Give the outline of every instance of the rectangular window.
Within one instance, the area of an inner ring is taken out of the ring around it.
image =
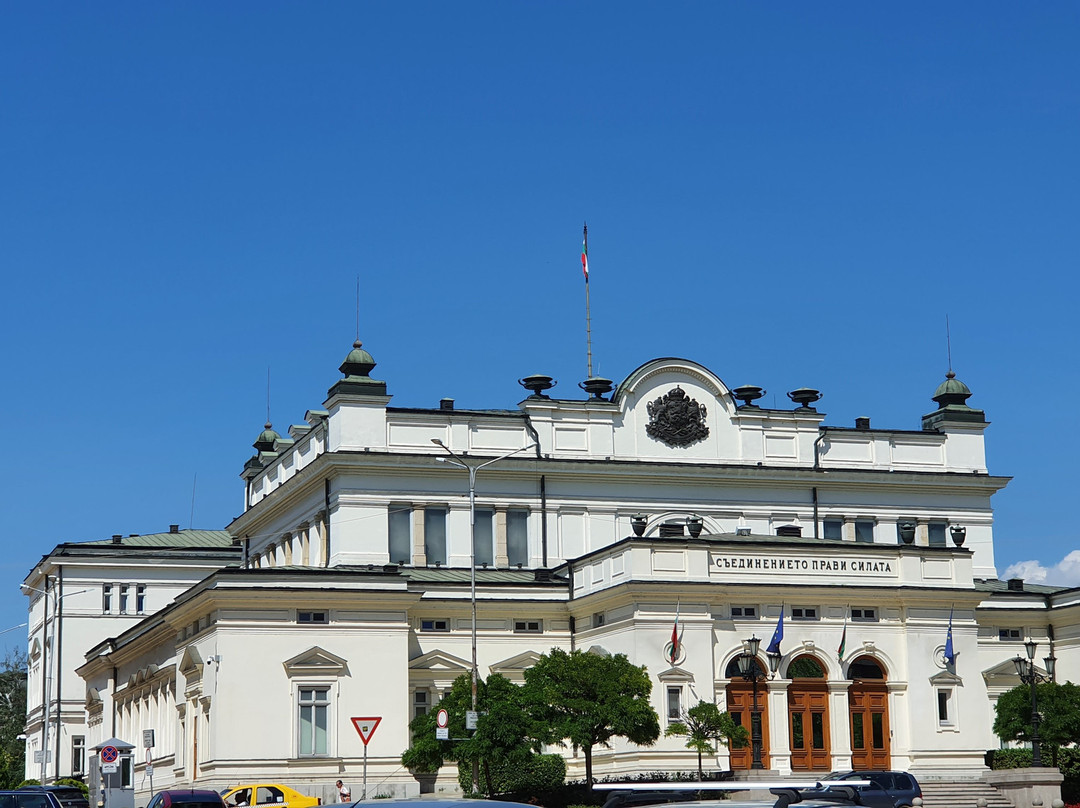
[[[413,711],[414,717],[418,716],[427,715],[429,708],[429,694],[427,690],[416,690],[414,693]]]
[[[851,608],[851,619],[855,622],[875,622],[878,620],[876,609],[862,607],[864,608]]]
[[[107,614],[111,613],[112,591],[112,584],[104,584],[102,587],[102,605],[103,613]]]
[[[536,620],[514,620],[514,633],[542,633],[543,629],[543,625],[542,621]]]
[[[146,609],[146,605],[145,601],[146,597],[146,585],[138,584],[136,587],[136,612],[139,614],[145,614]]]
[[[298,694],[299,724],[299,738],[298,749],[301,756],[327,755],[328,751],[328,734],[329,688],[323,687],[306,687],[300,689]]]
[[[449,632],[449,621],[446,619],[423,619],[421,622],[421,631],[426,632]]]
[[[999,640],[1004,641],[1019,641],[1022,639],[1021,630],[1014,628],[999,628],[998,631]]]
[[[86,749],[85,736],[72,736],[71,756],[73,773],[81,774],[85,772],[85,753]]]
[[[757,618],[756,606],[731,606],[731,612],[732,618],[753,619]]]
[[[297,611],[297,623],[304,624],[328,624],[328,613],[325,611]]]
[[[605,625],[605,615],[603,612],[593,613],[592,622],[592,627],[601,627]]]
[[[447,561],[446,542],[446,530],[447,508],[429,507],[424,510],[424,542],[426,561],[427,566],[445,565]]]
[[[130,754],[120,756],[120,760],[121,788],[128,788],[132,787],[134,782],[133,771],[133,766],[134,756]]]
[[[860,519],[855,521],[855,541],[871,543],[874,541],[874,530],[875,524],[873,520],[866,520]]]
[[[952,692],[948,689],[940,689],[937,691],[938,711],[938,722],[939,726],[949,726],[954,723],[952,713]]]
[[[667,716],[669,720],[681,720],[682,714],[681,700],[682,692],[682,687],[670,686],[667,689]]]
[[[818,611],[816,607],[793,607],[791,611],[793,620],[818,620]]]
[[[125,584],[119,586],[119,612],[122,614],[126,614],[128,610],[127,608],[128,602],[128,591],[129,587]]]
[[[823,526],[823,539],[842,540],[844,523],[842,519],[825,519]]]
[[[528,539],[527,534],[528,512],[524,510],[510,510],[507,514],[507,555],[510,566],[529,567]]]
[[[412,514],[411,506],[403,504],[392,504],[389,509],[388,520],[388,546],[390,563],[399,564],[411,564],[412,548],[412,538],[411,534]]]
[[[474,543],[474,556],[476,567],[494,567],[494,543],[493,532],[494,512],[489,509],[476,509],[475,514],[475,519],[473,539]]]
[[[946,547],[946,524],[942,522],[931,522],[928,526],[928,543],[930,547]]]

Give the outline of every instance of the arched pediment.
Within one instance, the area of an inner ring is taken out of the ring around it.
[[[308,675],[314,674],[339,676],[348,673],[346,660],[319,647],[315,646],[283,662],[287,676]]]
[[[628,396],[637,392],[643,387],[651,386],[650,382],[658,375],[675,373],[696,381],[718,399],[726,397],[730,400],[730,392],[726,384],[710,370],[693,361],[674,357],[667,357],[652,360],[640,366],[629,374],[623,382],[618,385],[612,397],[613,403],[619,403]]]

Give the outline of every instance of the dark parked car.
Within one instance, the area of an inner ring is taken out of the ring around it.
[[[26,790],[0,790],[0,808],[63,808],[58,799],[52,794],[47,791],[39,789],[35,790],[28,789]]]
[[[634,808],[671,803],[682,803],[699,800],[699,792],[690,790],[618,790],[610,792],[602,808]]]
[[[915,797],[922,797],[921,788],[915,778],[907,772],[858,770],[852,771],[832,772],[822,777],[821,781],[832,780],[869,780],[871,785],[855,786],[860,801],[870,808],[910,808]],[[816,795],[814,790],[802,790],[802,796],[806,799],[813,799]]]
[[[46,792],[52,794],[63,808],[89,808],[89,802],[85,793],[80,789],[74,786],[64,786],[60,785],[46,786],[35,785],[21,787],[18,791],[31,792]]]
[[[171,789],[159,792],[152,797],[146,808],[217,808],[227,808],[220,794],[212,790],[192,789]]]

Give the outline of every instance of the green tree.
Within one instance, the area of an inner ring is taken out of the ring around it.
[[[0,665],[0,788],[11,789],[22,783],[25,775],[25,743],[17,738],[24,731],[26,719],[27,660],[25,653],[17,650],[9,653]]]
[[[1039,711],[1041,718],[1039,729],[1040,738],[1054,766],[1058,765],[1060,747],[1080,742],[1080,687],[1070,682],[1059,684],[1052,682],[1045,682],[1036,685]],[[1031,690],[1029,685],[1020,685],[1000,696],[995,707],[996,715],[992,730],[1001,740],[1030,742],[1032,736],[1031,713]]]
[[[631,664],[623,653],[613,656],[575,650],[569,653],[553,648],[549,654],[541,657],[535,665],[525,671],[525,689],[534,714],[550,730],[552,741],[569,741],[583,750],[586,764],[586,781],[592,783],[592,749],[597,744],[606,745],[612,737],[623,737],[638,745],[652,745],[659,737],[659,719],[649,700],[652,684],[645,668]]]
[[[745,728],[737,724],[728,712],[722,712],[714,702],[701,702],[684,711],[680,721],[671,723],[665,732],[665,736],[680,736],[686,738],[686,748],[697,751],[699,780],[703,779],[702,754],[714,751],[717,744],[727,745],[731,740],[744,743],[748,740],[748,733]]]
[[[471,707],[471,677],[466,673],[454,681],[450,691],[430,713],[415,718],[410,724],[414,742],[402,755],[402,765],[418,772],[435,772],[447,761],[470,765],[477,760],[482,772],[481,781],[490,796],[502,789],[497,772],[506,770],[504,765],[493,768],[493,763],[522,767],[528,765],[548,735],[525,707],[522,689],[501,675],[495,674],[485,680],[478,680],[477,701],[479,714],[476,732],[466,730],[466,713]],[[436,740],[436,716],[438,709],[447,709],[450,741]]]

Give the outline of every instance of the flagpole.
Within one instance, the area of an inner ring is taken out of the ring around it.
[[[589,289],[589,275],[587,261],[587,222],[583,227],[583,266],[585,278],[586,325],[587,337],[587,352],[588,378],[593,378],[593,373],[591,338],[591,319]]]

